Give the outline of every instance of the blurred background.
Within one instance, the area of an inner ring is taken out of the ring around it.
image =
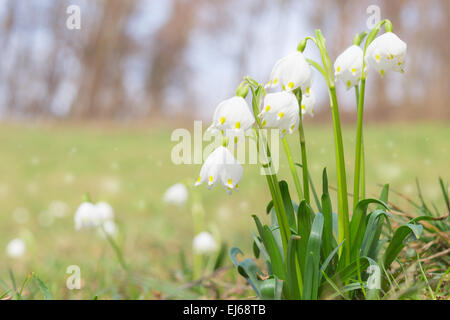
[[[324,32],[332,60],[350,44],[355,34],[367,29],[366,22],[370,17],[366,10],[369,5],[379,5],[381,18],[389,18],[395,26],[395,31],[408,45],[408,62],[405,75],[389,75],[383,81],[376,75],[369,79],[368,102],[369,114],[367,118],[383,121],[411,119],[446,119],[450,117],[448,84],[450,45],[446,40],[449,27],[450,4],[446,0],[353,1],[233,0],[221,1],[191,0],[110,0],[106,1],[58,0],[29,1],[23,0],[2,0],[0,6],[0,40],[2,46],[0,72],[0,114],[2,118],[27,119],[47,118],[66,119],[107,119],[123,120],[162,117],[174,114],[208,119],[220,99],[231,95],[243,76],[250,75],[261,82],[266,82],[274,62],[296,48],[299,41],[319,27]],[[81,8],[81,30],[66,29],[67,7],[74,4]],[[327,96],[323,90],[318,108],[326,112]],[[305,52],[314,57],[319,57],[312,47]],[[323,81],[316,76],[316,85],[321,88]],[[344,109],[352,109],[346,102]]]
[[[217,103],[233,95],[243,76],[249,75],[261,82],[266,82],[275,61],[295,50],[299,41],[319,28],[323,31],[332,61],[350,45],[355,34],[367,29],[367,8],[371,5],[379,6],[382,19],[387,18],[393,22],[395,33],[409,45],[405,74],[389,73],[383,79],[372,71],[368,77],[366,95],[365,132],[368,188],[370,195],[379,194],[380,184],[391,183],[391,187],[409,197],[417,197],[415,177],[421,182],[425,196],[439,201],[438,177],[449,178],[450,109],[449,104],[450,44],[448,40],[450,4],[447,0],[348,1],[246,0],[1,0],[0,6],[0,205],[0,286],[8,281],[12,269],[20,280],[30,271],[37,271],[59,297],[88,297],[96,294],[122,299],[125,293],[115,280],[120,269],[109,246],[94,234],[74,232],[73,215],[87,191],[95,201],[108,201],[114,208],[119,231],[117,240],[127,260],[138,270],[160,279],[183,282],[176,274],[180,252],[190,252],[193,233],[190,204],[175,206],[163,202],[165,189],[181,181],[193,181],[198,175],[199,165],[175,165],[169,160],[174,143],[169,138],[175,128],[184,127],[192,131],[194,119],[202,119],[206,129]],[[251,214],[263,215],[269,196],[257,167],[246,167],[240,191],[230,198],[221,190],[199,189],[210,229],[220,225],[221,239],[231,246],[239,244],[250,255],[251,241],[249,228],[253,228]],[[319,189],[321,170],[327,166],[331,184],[336,185],[331,119],[325,83],[316,72],[313,86],[318,97],[315,117],[305,121],[312,175]],[[345,123],[344,134],[348,179],[352,181],[355,112],[354,93],[337,84],[342,117]],[[84,276],[84,291],[70,292],[65,289],[66,267],[72,264],[80,265]],[[10,240],[19,237],[27,243],[26,253],[19,259],[9,258],[4,249]],[[66,27],[69,5],[80,6],[81,28],[72,30]],[[319,61],[318,51],[309,43],[305,54]],[[285,161],[279,176],[292,182]],[[294,157],[299,161],[299,150],[294,149]],[[291,146],[297,145],[296,137],[291,137]],[[393,197],[401,203],[404,197]]]

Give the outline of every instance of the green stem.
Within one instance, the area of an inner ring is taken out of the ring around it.
[[[271,190],[278,222],[280,227],[280,231],[283,245],[284,256],[287,257],[288,240],[291,236],[291,232],[289,226],[283,200],[281,195],[281,191],[279,186],[279,182],[275,173],[271,173],[273,174],[269,174],[267,179]],[[270,159],[270,150],[268,144],[265,144],[267,149],[267,154],[265,151],[264,155],[266,159]],[[271,160],[269,160],[269,166],[268,170],[272,170],[271,167]]]
[[[350,235],[349,217],[348,206],[348,199],[346,178],[344,154],[342,134],[338,105],[335,87],[331,86],[329,89],[331,104],[334,133],[336,154],[338,189],[338,241],[339,243],[346,240],[344,245],[340,247],[340,254],[344,253],[345,258],[344,263],[345,266],[350,263],[350,245],[349,247]]]
[[[106,238],[112,247],[121,266],[128,274],[130,271],[125,261],[121,250],[112,237],[107,233],[103,227],[102,226],[102,230]]]
[[[362,154],[362,142],[363,120],[363,115],[364,111],[363,109],[364,105],[365,83],[365,78],[361,79],[360,93],[358,97],[357,123],[357,127],[355,149],[355,156],[354,179],[354,186],[353,209],[354,209],[359,201],[360,189],[361,166]]]
[[[360,199],[365,199],[365,153],[364,140],[364,136],[362,132],[361,143],[361,174],[360,179],[361,183],[360,194]],[[355,87],[355,92],[357,109],[358,109],[360,93],[360,89],[358,84]]]
[[[298,194],[299,202],[300,203],[304,198],[303,192],[302,191],[300,182],[295,166],[290,148],[286,137],[282,138],[283,144],[285,150],[289,165],[291,173],[293,177],[294,183]]]
[[[308,205],[310,204],[309,180],[308,167],[307,162],[306,147],[305,138],[302,119],[302,112],[300,109],[299,131],[299,135],[301,151],[302,160],[303,180],[303,187],[305,200]]]
[[[291,236],[291,232],[289,226],[283,201],[281,196],[281,192],[276,174],[272,173],[266,172],[266,177],[271,194],[280,229],[281,236],[283,248],[284,256],[287,257],[287,250],[288,240]],[[262,151],[263,153],[264,160],[267,164],[269,166],[264,168],[267,170],[271,170],[270,149],[268,144],[265,140],[261,141],[260,139],[263,139],[258,130],[255,130],[258,140],[257,144],[258,148],[258,153],[261,153],[261,148],[259,148],[259,141],[265,150]],[[259,129],[262,127],[259,119],[257,117],[256,120]],[[253,113],[257,114],[256,109]]]
[[[364,140],[364,136],[362,136],[362,142],[361,146],[362,150],[361,169],[361,199],[365,199],[366,196],[364,195],[366,194],[365,189],[365,153]]]

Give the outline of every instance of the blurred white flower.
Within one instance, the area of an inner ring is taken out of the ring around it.
[[[281,85],[284,90],[293,90],[300,87],[302,92],[309,93],[312,80],[312,72],[308,63],[301,52],[297,51],[277,61],[271,73],[270,80],[267,86],[272,88]]]
[[[104,228],[106,223],[110,225],[105,227],[112,229],[109,221],[113,222],[114,216],[114,211],[110,204],[103,202],[99,202],[95,204],[88,202],[83,202],[78,208],[76,212],[74,217],[75,225],[75,229],[77,230],[93,228],[97,228],[103,226]]]
[[[116,236],[118,231],[118,228],[116,223],[112,220],[107,220],[102,224],[102,228],[99,228],[100,235],[104,237],[105,237],[105,233],[112,237]]]
[[[48,211],[48,212],[53,216],[57,218],[62,218],[67,216],[69,212],[69,207],[65,202],[61,201],[53,201],[49,204]]]
[[[358,45],[353,45],[348,47],[345,51],[338,56],[334,64],[335,75],[336,79],[341,81],[346,85],[347,90],[357,85],[362,76],[363,68],[363,51]]]
[[[95,205],[99,221],[101,222],[114,219],[114,210],[111,205],[105,202],[99,202]]]
[[[28,210],[25,208],[16,208],[13,212],[13,219],[19,224],[24,224],[28,222],[30,214]]]
[[[8,244],[6,248],[6,254],[12,258],[19,258],[24,255],[24,254],[26,250],[26,246],[25,242],[21,239],[20,238],[16,238],[16,239],[11,240]]]
[[[236,160],[231,152],[227,148],[220,146],[209,155],[202,167],[198,178],[195,184],[197,186],[207,181],[208,183],[208,188],[214,187],[219,180],[229,194],[234,189],[238,189],[238,184],[242,178],[243,168],[240,163]]]
[[[222,102],[216,108],[213,118],[213,123],[207,130],[212,133],[219,131],[226,136],[234,138],[236,137],[243,136],[244,132],[251,128],[255,121],[254,117],[245,99],[239,96],[235,96]]]
[[[196,254],[206,254],[211,253],[217,250],[218,247],[216,242],[213,236],[208,232],[202,232],[193,238],[193,249]]]
[[[163,197],[163,200],[165,203],[174,205],[181,206],[185,204],[188,198],[188,191],[186,186],[182,183],[178,183],[174,185],[167,189]]]
[[[92,203],[88,202],[83,202],[78,208],[76,212],[74,217],[75,227],[76,230],[86,229],[95,227],[99,226],[99,222],[98,217],[96,206]]]
[[[311,90],[309,94],[303,94],[302,96],[302,100],[301,105],[302,115],[307,114],[311,115],[309,116],[314,116],[314,109],[316,102],[316,98],[314,92]]]
[[[267,94],[264,100],[263,108],[258,117],[260,117],[262,126],[270,128],[278,128],[282,137],[289,132],[291,135],[298,127],[300,118],[298,101],[295,95],[291,92],[283,91],[284,92],[271,93]]]
[[[407,44],[398,37],[398,36],[391,32],[387,32],[374,39],[367,49],[365,58],[367,64],[371,66],[383,76],[388,71],[404,72],[404,64],[406,60]]]

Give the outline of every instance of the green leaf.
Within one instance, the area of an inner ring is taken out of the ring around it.
[[[9,294],[10,290],[5,291],[3,294],[0,294],[0,300],[1,300],[7,296]]]
[[[286,271],[283,260],[282,251],[276,241],[272,232],[267,225],[263,226],[257,216],[253,214],[253,217],[257,226],[258,231],[269,256],[272,269],[274,275],[283,280],[286,280]]]
[[[321,267],[321,271],[320,275],[319,282],[320,283],[322,275],[322,271],[326,273],[327,272],[325,272],[328,266],[332,259],[336,254],[341,246],[345,240],[343,240],[340,244],[333,249],[333,250],[327,257],[324,261]]]
[[[324,217],[324,227],[322,247],[324,257],[327,257],[336,246],[336,241],[333,235],[333,223],[332,206],[330,197],[328,193],[324,193],[322,196],[322,213]]]
[[[297,248],[300,237],[293,235],[289,240],[288,244],[287,259],[287,281],[289,292],[289,299],[300,300],[300,291],[301,283],[299,283],[299,276],[297,268],[297,261],[296,256]]]
[[[319,269],[320,257],[320,252],[323,228],[324,220],[324,216],[320,213],[316,213],[311,229],[307,247],[304,272],[303,279],[303,299],[308,300],[316,300],[318,297],[319,281],[321,277]]]
[[[369,204],[375,203],[384,207],[387,211],[388,207],[383,201],[376,199],[364,199],[359,202],[356,206],[351,220],[350,227],[350,243],[344,245],[350,245],[350,260],[353,261],[359,256],[361,248],[361,244],[366,230],[366,222],[367,224],[366,216],[366,212]]]
[[[349,265],[343,268],[333,275],[330,279],[333,283],[345,283],[353,278],[357,279],[358,267],[359,265],[360,270],[366,270],[369,265],[369,259],[364,257],[359,258],[359,262],[355,260]],[[320,287],[321,292],[328,289],[331,285],[325,281]]]
[[[388,246],[385,251],[383,259],[383,264],[385,269],[388,270],[392,262],[393,262],[404,247],[405,246],[404,241],[412,232],[418,240],[421,234],[423,229],[422,225],[414,223],[423,220],[429,220],[433,218],[426,216],[422,216],[411,220],[408,224],[399,227],[395,232]]]
[[[271,300],[275,299],[276,293],[276,287],[277,283],[275,278],[269,278],[269,279],[262,281],[260,287],[261,295],[261,299],[266,300]]]
[[[374,251],[378,246],[379,239],[381,231],[383,225],[383,221],[381,218],[385,217],[387,220],[390,215],[383,210],[376,210],[369,214],[368,219],[367,226],[361,246],[361,256],[367,256],[375,260],[376,260],[376,251]],[[374,255],[370,255],[371,252]]]
[[[262,275],[261,270],[256,266],[252,260],[246,259],[241,262],[238,261],[237,256],[239,254],[243,255],[243,253],[240,249],[236,247],[232,247],[229,252],[229,255],[234,265],[237,269],[240,274],[247,280],[254,290],[257,295],[261,297],[259,286],[259,280],[256,274],[258,272]]]
[[[252,236],[254,240],[254,253],[255,251],[255,246],[257,247],[259,252],[262,253],[263,257],[266,262],[269,274],[272,274],[272,269],[270,260],[270,256],[268,254],[261,241],[261,240],[262,239],[252,232]],[[257,257],[255,252],[255,257],[257,258],[259,257],[259,253]]]
[[[295,229],[296,227],[296,223],[293,205],[292,206],[292,201],[290,195],[288,185],[286,181],[283,180],[279,182],[279,186],[280,188],[283,201],[287,217],[288,223],[290,227]]]
[[[305,256],[307,248],[308,241],[311,229],[311,214],[309,206],[307,205],[306,201],[302,201],[299,206],[298,211],[297,217],[298,223],[298,231],[297,233],[300,238],[298,246],[297,245],[298,251],[297,255],[299,262],[301,272],[302,276],[304,274]]]
[[[216,270],[220,268],[223,264],[226,254],[227,250],[227,246],[226,243],[223,243],[220,248],[220,250],[218,254],[214,265],[214,269],[212,270]]]
[[[286,270],[283,259],[282,252],[277,244],[273,235],[271,231],[267,225],[264,226],[265,234],[263,240],[271,260],[272,270],[275,276],[276,276],[282,280],[287,280],[286,274]]]
[[[34,274],[34,277],[41,291],[44,296],[45,300],[52,300],[52,296],[49,290],[42,280],[36,275],[38,274]]]
[[[450,213],[450,204],[448,192],[448,187],[445,186],[444,183],[443,179],[440,176],[439,179],[440,184],[444,199],[445,202],[447,207],[447,209]]]
[[[270,200],[270,201],[267,206],[266,209],[266,213],[269,214],[274,206],[273,201],[274,200]]]

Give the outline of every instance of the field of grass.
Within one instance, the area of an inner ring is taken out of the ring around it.
[[[189,263],[193,235],[192,218],[188,204],[182,208],[166,205],[161,201],[167,187],[181,181],[195,181],[201,165],[174,165],[171,161],[171,148],[176,144],[169,139],[173,128],[167,126],[141,127],[110,125],[87,126],[65,125],[49,125],[33,126],[2,124],[0,128],[0,296],[11,284],[11,269],[18,287],[30,272],[35,272],[46,285],[55,298],[76,298],[89,299],[97,295],[100,299],[131,298],[151,298],[154,294],[151,287],[146,289],[130,288],[124,279],[122,270],[108,242],[96,233],[88,231],[75,231],[73,219],[74,212],[88,191],[94,201],[106,200],[114,207],[119,230],[117,241],[129,266],[137,273],[175,285],[183,285],[183,280],[176,277],[177,271],[181,269],[179,255],[184,250]],[[416,197],[415,178],[420,180],[424,194],[430,201],[441,201],[438,177],[449,180],[450,130],[448,123],[435,124],[409,124],[367,125],[364,133],[365,141],[368,194],[379,194],[381,184],[390,183],[391,187],[411,197]],[[263,218],[269,196],[264,177],[259,175],[257,166],[246,166],[239,191],[229,197],[220,186],[210,191],[204,185],[200,188],[208,223],[217,227],[228,247],[237,245],[249,254],[251,249],[250,230],[254,228],[251,214],[257,214]],[[331,186],[336,185],[332,128],[324,125],[315,126],[307,125],[306,132],[310,168],[315,182],[319,188],[322,169],[327,166]],[[14,260],[6,256],[5,248],[10,239],[22,237],[27,242],[27,252],[22,258]],[[66,287],[66,267],[77,264],[81,269],[82,289],[70,291]],[[344,128],[345,151],[349,169],[353,167],[353,145],[354,127]],[[286,162],[281,159],[279,178],[287,180],[293,186]],[[295,159],[299,159],[298,140],[289,138]],[[353,172],[347,172],[350,192]],[[391,198],[401,204],[401,198]]]

